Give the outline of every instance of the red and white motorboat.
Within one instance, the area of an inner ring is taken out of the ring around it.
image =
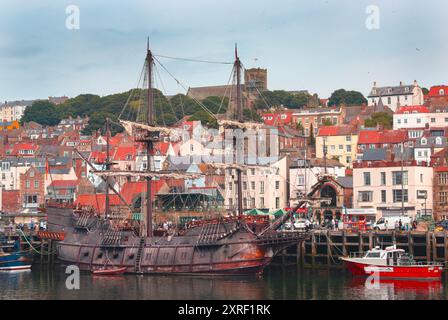
[[[402,249],[397,249],[395,245],[382,249],[377,247],[362,254],[351,254],[350,257],[341,257],[340,259],[344,261],[347,267],[354,276],[369,276],[375,274],[381,279],[401,279],[424,280],[440,280],[442,275],[443,265],[435,262],[423,263],[417,262],[408,254]]]

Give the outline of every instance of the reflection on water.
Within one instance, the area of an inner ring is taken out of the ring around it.
[[[299,270],[295,268],[274,268],[267,269],[263,277],[202,277],[180,276],[138,276],[132,275],[95,277],[87,273],[81,273],[80,290],[67,290],[65,286],[66,276],[61,268],[35,267],[32,271],[24,272],[0,272],[0,299],[181,299],[205,300],[210,299],[241,299],[246,300],[269,299],[351,299],[446,299],[448,284],[445,278],[442,282],[396,281],[381,281],[376,285],[365,286],[365,279],[352,277],[343,271],[337,270],[330,271],[324,270]]]

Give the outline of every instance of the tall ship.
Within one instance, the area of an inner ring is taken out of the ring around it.
[[[140,108],[133,120],[126,119],[120,115],[119,122],[134,139],[145,146],[147,156],[145,171],[126,171],[114,170],[109,153],[109,140],[107,144],[105,170],[91,170],[95,174],[103,179],[106,185],[106,197],[105,212],[98,212],[71,204],[47,203],[46,209],[49,231],[64,232],[64,239],[57,244],[57,257],[64,264],[78,265],[81,270],[96,271],[111,268],[120,268],[128,273],[143,274],[184,274],[211,275],[260,274],[278,252],[307,238],[307,232],[281,232],[280,228],[305,202],[299,202],[285,214],[272,222],[267,222],[256,228],[251,218],[243,214],[242,193],[242,172],[249,169],[250,165],[234,163],[214,163],[209,166],[225,170],[229,168],[236,171],[237,201],[237,212],[233,215],[192,221],[186,227],[169,234],[159,235],[154,228],[154,201],[153,182],[162,179],[190,179],[194,174],[154,169],[154,144],[161,140],[161,136],[171,129],[154,122],[154,91],[153,82],[155,58],[148,45],[144,68],[144,77],[147,83],[142,92],[146,97],[143,112]],[[123,219],[114,219],[109,201],[109,192],[114,192],[123,202],[124,207],[128,206],[120,194],[112,185],[111,179],[121,178],[138,178],[146,180],[145,197],[142,201],[142,219],[130,221]],[[235,59],[232,72],[236,81],[236,111],[233,119],[222,119],[217,121],[220,127],[244,130],[261,124],[251,124],[244,120],[243,115],[240,78],[242,66],[235,47]],[[106,119],[106,133],[109,129],[110,120]]]

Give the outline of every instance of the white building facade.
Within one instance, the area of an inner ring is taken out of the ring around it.
[[[401,171],[401,162],[385,162],[362,162],[355,165],[353,170],[354,208],[372,208],[377,209],[379,217],[384,217],[403,214],[409,216],[414,217],[427,214],[432,216],[433,204],[433,168],[428,166],[419,165],[414,161],[404,161],[403,171]]]
[[[242,187],[243,209],[248,210],[255,208],[260,209],[265,209],[270,211],[278,209],[282,209],[289,206],[288,200],[287,185],[288,181],[287,158],[284,157],[273,163],[268,167],[264,167],[251,168],[243,172],[242,177]],[[225,172],[225,207],[236,212],[238,205],[237,174],[235,169],[227,169]]]
[[[400,82],[400,86],[377,87],[376,82],[374,84],[368,97],[368,105],[371,106],[377,105],[381,102],[395,112],[399,106],[405,106],[422,105],[424,101],[424,95],[422,89],[418,85],[415,80],[413,85],[404,85]]]

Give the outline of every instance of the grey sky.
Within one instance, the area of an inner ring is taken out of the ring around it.
[[[180,1],[169,0],[85,1],[42,0],[34,1],[0,0],[0,100],[44,98],[50,95],[62,95],[75,96],[82,93],[107,94],[126,91],[136,85],[145,55],[146,36],[150,37],[151,46],[155,54],[224,61],[232,61],[234,43],[238,42],[240,56],[246,67],[259,66],[268,68],[269,89],[306,90],[327,98],[334,90],[341,88],[357,90],[367,94],[374,80],[380,85],[394,85],[400,82],[411,83],[415,78],[424,87],[448,82],[448,1],[419,1],[407,0],[381,1],[325,0],[295,1],[289,0],[263,1],[259,0],[221,1],[202,0]],[[170,71],[188,86],[217,85],[226,83],[232,66],[180,62],[161,59]],[[65,25],[66,16],[65,9],[70,3],[80,7],[80,30],[68,30]],[[368,30],[365,26],[367,5],[377,5],[380,9],[380,30]],[[168,94],[184,90],[161,71]]]

